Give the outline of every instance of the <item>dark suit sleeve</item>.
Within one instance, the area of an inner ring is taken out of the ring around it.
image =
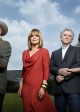
[[[75,56],[75,61],[72,66],[71,68],[75,68],[80,67],[80,47],[75,47],[76,51],[76,54],[74,54]],[[77,74],[73,73],[69,76],[64,78],[66,79],[64,80],[68,80],[76,75]]]
[[[54,51],[51,56],[50,63],[50,73],[56,76],[58,75],[58,70],[59,72],[60,67],[56,67],[54,63],[55,60],[54,55]]]
[[[11,47],[10,43],[6,41],[4,46],[0,54],[0,69],[2,69],[6,68],[9,60],[9,58],[11,54]]]
[[[71,68],[75,68],[80,67],[80,47],[76,47],[76,57],[75,62]]]

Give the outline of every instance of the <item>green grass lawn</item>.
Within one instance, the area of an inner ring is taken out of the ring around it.
[[[17,93],[7,93],[5,96],[4,102],[3,105],[3,112],[22,112],[22,104],[21,99],[22,98],[18,97]]]
[[[4,102],[3,105],[3,112],[23,112],[22,109],[23,111],[22,106],[22,102],[20,97],[18,97],[17,93],[7,93],[5,96]],[[52,100],[53,102],[54,100],[53,96],[50,96],[50,97]]]

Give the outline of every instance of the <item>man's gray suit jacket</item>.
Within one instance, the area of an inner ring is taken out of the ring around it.
[[[7,69],[8,63],[11,53],[11,46],[9,42],[7,41],[5,41],[0,38],[0,94],[4,94],[6,92],[7,82]]]

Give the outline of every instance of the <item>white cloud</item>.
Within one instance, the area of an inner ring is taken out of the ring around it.
[[[9,30],[8,34],[6,36],[5,40],[7,40],[11,43],[12,49],[12,53],[9,64],[8,68],[11,69],[21,69],[22,65],[22,61],[21,56],[22,58],[22,53],[26,48],[27,50],[27,37],[30,30],[35,27],[40,29],[42,33],[43,30],[43,34],[45,33],[44,43],[44,47],[48,48],[50,52],[51,52],[59,47],[60,43],[59,36],[59,31],[64,28],[64,27],[69,25],[70,27],[70,23],[72,25],[75,21],[74,19],[67,17],[62,14],[61,15],[60,8],[60,4],[59,4],[56,2],[52,2],[49,0],[6,0],[0,0],[0,4],[2,2],[4,4],[17,9],[16,11],[19,12],[24,19],[25,20],[17,20],[17,18],[16,16],[16,20],[10,20],[6,18],[7,19],[3,19],[2,17],[2,20],[6,22],[8,26]],[[51,30],[52,29],[54,30]]]
[[[0,0],[2,1],[6,4],[12,7],[14,7],[18,8],[18,10],[22,16],[24,16],[26,20],[30,23],[34,25],[40,26],[40,27],[53,25],[57,24],[55,25],[71,24],[75,22],[75,20],[71,18],[69,18],[65,16],[60,13],[60,4],[59,4],[56,2],[52,2],[49,0],[39,0],[41,1],[37,0],[23,0],[25,1],[21,0],[16,0],[18,1],[14,0],[6,0],[8,1],[4,0]]]
[[[75,12],[76,13],[80,13],[80,5],[78,5],[77,7],[76,5]]]
[[[49,1],[50,0],[43,0],[37,1],[39,0],[34,0],[34,2],[32,1],[26,1],[23,5],[23,3],[19,5],[18,3],[18,5],[20,13],[26,17],[28,21],[32,23],[33,24],[37,24],[41,26],[44,26],[58,24],[56,25],[67,24],[74,23],[74,19],[71,19],[65,16],[60,13],[59,8],[60,8],[58,3]]]
[[[27,50],[27,37],[28,33],[31,29],[31,27],[26,21],[22,20],[19,22],[15,20],[1,19],[0,20],[1,20],[5,22],[8,26],[8,34],[4,37],[2,38],[5,40],[9,41],[11,44],[12,48],[12,52],[9,63],[8,68],[11,69],[21,69],[22,65],[22,53],[26,48]]]
[[[17,4],[22,2],[24,0],[0,0],[0,2],[11,7],[14,6],[12,7],[16,7]]]

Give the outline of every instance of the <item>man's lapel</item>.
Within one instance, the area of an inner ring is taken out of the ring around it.
[[[58,52],[58,56],[61,64],[62,62],[62,48],[60,48]]]

